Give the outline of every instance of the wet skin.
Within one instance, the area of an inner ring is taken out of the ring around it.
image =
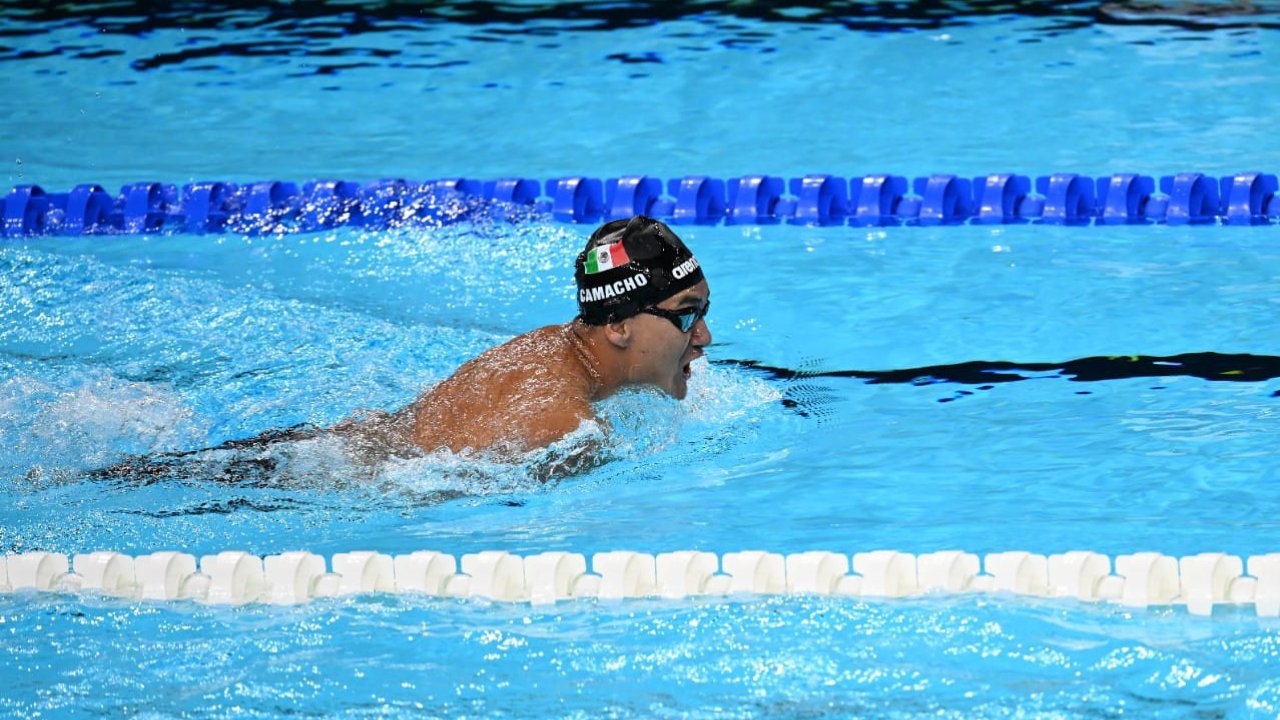
[[[492,450],[501,453],[518,453],[548,446],[596,417],[592,404],[630,386],[655,386],[677,400],[686,397],[691,364],[713,339],[704,319],[700,319],[684,334],[670,321],[661,317],[644,313],[600,327],[577,322],[540,328],[489,350],[461,366],[455,374],[429,390],[406,410],[412,415],[411,440],[426,451]],[[709,285],[704,281],[657,304],[659,308],[676,311],[700,306],[709,299]]]

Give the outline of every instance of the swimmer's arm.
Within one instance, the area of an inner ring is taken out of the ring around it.
[[[531,468],[533,476],[543,482],[563,478],[588,471],[603,464],[607,460],[605,449],[610,429],[608,423],[593,416],[590,420],[584,420],[568,434],[560,438],[558,447],[553,443],[551,454]]]
[[[528,415],[534,419],[525,426],[524,440],[527,449],[546,448],[566,439],[569,435],[581,431],[588,425],[595,424],[607,435],[609,427],[597,418],[590,403],[585,400],[565,402],[554,404],[547,403]],[[555,452],[547,462],[540,463],[533,474],[543,482],[584,472],[600,464],[603,460],[603,442],[599,436],[586,435],[572,440],[571,444]]]
[[[525,426],[523,439],[528,449],[545,448],[560,440],[570,433],[580,428],[583,422],[595,420],[595,416],[589,404],[584,402],[541,408],[529,415],[534,419]]]

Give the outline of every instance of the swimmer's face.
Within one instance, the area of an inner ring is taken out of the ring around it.
[[[642,312],[628,320],[633,323],[635,338],[632,370],[634,380],[655,385],[674,398],[683,399],[687,394],[692,362],[703,355],[703,348],[711,342],[712,337],[704,318],[699,318],[686,334],[665,318]],[[709,287],[705,280],[665,300],[656,306],[661,309],[678,312],[684,310],[703,307],[709,300]]]

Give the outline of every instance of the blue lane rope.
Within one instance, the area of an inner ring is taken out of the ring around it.
[[[1251,172],[1217,178],[1194,172],[1156,178],[1135,173],[1096,177],[1065,173],[1032,178],[1015,174],[995,174],[971,178],[941,174],[911,179],[886,174],[851,177],[817,174],[788,179],[764,174],[727,179],[693,175],[666,181],[646,175],[611,178],[570,177],[547,180],[508,178],[487,181],[465,178],[418,181],[386,179],[364,184],[338,180],[305,182],[271,181],[239,185],[228,182],[195,182],[182,187],[158,182],[130,183],[114,195],[98,184],[82,184],[65,193],[51,193],[36,185],[17,185],[0,203],[4,236],[223,232],[266,233],[305,232],[344,226],[378,229],[411,225],[439,225],[462,221],[484,206],[501,213],[540,212],[562,222],[587,223],[645,214],[679,224],[777,224],[870,226],[1039,223],[1073,225],[1151,224],[1272,225],[1280,216],[1276,174]]]

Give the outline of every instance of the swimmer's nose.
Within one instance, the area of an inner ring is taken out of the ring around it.
[[[704,318],[699,318],[691,330],[691,344],[696,347],[702,347],[711,343],[712,339],[712,335]]]

